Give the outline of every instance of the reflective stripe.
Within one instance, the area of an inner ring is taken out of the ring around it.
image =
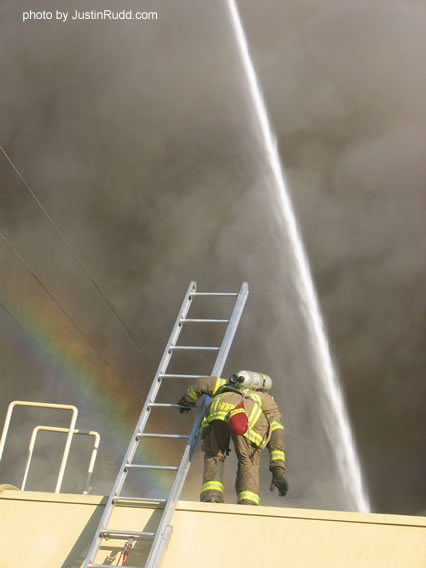
[[[249,428],[254,427],[261,415],[262,414],[262,410],[260,406],[255,402],[255,403],[249,417]]]
[[[265,444],[265,441],[263,437],[259,434],[253,430],[248,429],[246,433],[243,436],[245,437],[259,448],[263,448]]]
[[[284,451],[280,450],[274,450],[270,452],[270,462],[277,461],[285,461],[285,455]]]
[[[205,431],[213,420],[218,420],[227,421],[228,410],[219,410],[218,408],[221,401],[225,393],[221,395],[217,395],[211,404],[208,415],[204,417],[200,427],[200,432],[202,436]]]
[[[202,395],[196,391],[194,385],[191,385],[187,390],[186,394],[187,398],[191,400],[196,402]],[[216,380],[216,382],[211,395],[213,398],[217,392],[223,385],[227,383],[227,380],[219,377]]]
[[[208,420],[210,422],[214,420],[222,420],[227,421],[228,413],[228,412],[224,410],[221,410],[209,415]]]
[[[246,412],[244,408],[242,407],[238,408],[234,408],[229,414],[227,422],[230,418],[240,413],[242,413],[246,414]]]
[[[272,421],[271,424],[271,432],[275,432],[274,431],[279,429],[284,430],[284,426],[278,422],[276,421]]]
[[[259,505],[260,501],[259,495],[253,492],[249,491],[243,491],[238,493],[238,503],[239,503],[244,500],[249,501],[255,504],[255,505]]]
[[[254,403],[253,408],[250,414],[249,419],[249,423],[247,432],[244,435],[247,439],[258,447],[262,449],[267,441],[258,433],[253,430],[254,427],[262,414],[262,409],[255,399],[255,398],[260,400],[260,397],[254,393],[250,393],[255,396],[250,396]]]
[[[213,397],[221,387],[227,383],[227,380],[219,377],[217,379],[211,396]]]
[[[201,395],[196,392],[194,387],[192,384],[188,389],[186,395],[191,401],[198,401]]]
[[[219,411],[214,413],[210,413],[208,416],[203,419],[202,425],[203,429],[205,425],[209,425],[212,421],[216,420],[220,420],[227,421],[227,414],[229,414],[225,411]]]
[[[216,413],[208,416],[204,418],[201,424],[200,429],[200,433],[203,434],[210,424],[212,422],[215,420],[219,420],[226,421],[227,413],[225,412],[218,412]]]
[[[202,485],[201,492],[202,493],[208,491],[217,491],[223,494],[224,488],[223,484],[219,481],[208,481]]]
[[[220,401],[221,396],[219,396],[215,399],[214,399],[211,405],[209,410],[209,414],[214,414],[216,411]]]
[[[228,393],[223,393],[216,396],[212,402],[209,409],[209,414],[204,417],[200,427],[200,432],[202,436],[203,434],[210,424],[212,422],[215,420],[221,420],[227,422],[229,417],[229,409],[220,409],[219,407],[222,400]],[[220,379],[220,381],[224,381],[224,379]]]
[[[250,391],[246,394],[247,398],[249,398],[259,405],[260,408],[262,408],[262,401],[259,395],[252,391]]]
[[[210,421],[209,422],[215,419],[220,419],[225,420],[228,413],[230,409],[221,408],[221,402],[224,394],[215,397],[210,407],[209,414],[206,418]]]

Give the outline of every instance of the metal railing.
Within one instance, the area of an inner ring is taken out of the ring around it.
[[[61,488],[62,483],[73,435],[75,431],[75,427],[78,414],[78,409],[72,405],[33,402],[25,401],[12,401],[8,407],[2,434],[0,441],[0,461],[1,461],[13,411],[16,406],[21,406],[54,409],[70,410],[72,414],[65,445],[55,489],[55,493],[59,493]]]
[[[21,487],[21,490],[25,490],[25,488],[32,459],[33,452],[38,434],[40,431],[44,431],[60,433],[69,433],[69,429],[67,428],[54,427],[39,425],[34,427],[32,433],[28,449],[28,453],[23,480]],[[85,487],[82,494],[88,494],[90,483],[94,468],[100,441],[100,436],[98,432],[92,431],[86,431],[74,429],[74,435],[85,435],[94,437],[94,443],[89,463]]]

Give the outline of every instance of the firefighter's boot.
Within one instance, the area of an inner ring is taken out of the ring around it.
[[[261,449],[254,447],[244,436],[234,436],[233,438],[238,460],[238,467],[235,487],[237,495],[237,503],[243,505],[259,505],[260,500],[259,495],[259,468],[261,453]]]
[[[213,457],[206,454],[204,457],[204,463],[203,484],[201,489],[200,498],[200,502],[206,502],[223,503],[224,501],[223,481],[224,459],[225,459],[224,455],[218,455]]]

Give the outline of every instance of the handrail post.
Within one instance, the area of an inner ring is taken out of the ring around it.
[[[2,458],[3,452],[12,414],[15,406],[23,406],[41,408],[72,410],[72,415],[69,429],[59,472],[55,489],[55,493],[59,493],[61,488],[63,478],[73,436],[78,414],[78,409],[74,405],[70,405],[47,403],[41,403],[16,400],[18,401],[13,401],[9,404],[2,433],[0,440],[0,461]]]
[[[39,431],[44,431],[60,433],[68,433],[70,429],[66,428],[38,425],[33,428],[28,450],[28,454],[21,490],[25,490],[25,487],[36,441]],[[85,435],[94,437],[94,443],[89,464],[85,486],[83,494],[87,494],[88,492],[90,481],[92,476],[100,442],[100,436],[98,432],[94,431],[86,431],[74,429],[74,435]]]

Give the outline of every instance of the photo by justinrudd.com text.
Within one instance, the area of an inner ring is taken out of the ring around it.
[[[118,10],[103,9],[105,10],[94,10],[84,11],[78,10],[66,11],[56,10],[52,11],[44,10],[41,11],[33,10],[22,11],[22,22],[45,21],[69,22],[86,20],[87,21],[124,21],[128,20],[151,21],[155,21],[159,19],[159,15],[157,11],[150,11]]]

